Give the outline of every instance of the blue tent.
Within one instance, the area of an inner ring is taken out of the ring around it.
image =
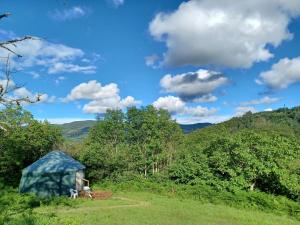
[[[19,189],[21,193],[34,193],[40,196],[48,196],[69,195],[70,188],[74,189],[78,189],[77,187],[78,177],[82,178],[85,166],[80,163],[65,153],[61,151],[52,151],[29,166],[23,169]]]

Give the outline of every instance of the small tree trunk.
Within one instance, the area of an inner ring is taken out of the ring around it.
[[[147,165],[145,165],[144,170],[144,176],[147,177]]]
[[[256,183],[254,181],[250,186],[250,191],[253,191]]]

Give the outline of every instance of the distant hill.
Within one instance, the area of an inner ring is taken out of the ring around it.
[[[68,139],[72,139],[75,140],[83,138],[87,135],[89,130],[92,126],[96,124],[96,120],[87,120],[85,121],[76,121],[68,123],[58,125],[62,130],[63,136]],[[213,124],[207,123],[198,123],[194,124],[180,124],[180,126],[185,134],[189,133],[195,130],[200,129],[211,125]]]
[[[210,126],[214,124],[206,123],[202,123],[190,124],[186,125],[180,124],[180,126],[185,134],[189,134],[193,131],[200,130],[198,131],[202,133],[209,129],[213,133],[220,133],[223,127],[230,132],[235,132],[242,129],[254,129],[278,132],[289,135],[292,133],[295,135],[300,137],[300,107],[295,107],[290,109],[286,108],[282,108],[270,112],[248,113],[241,117],[236,117],[222,123],[212,126]],[[76,121],[59,125],[58,126],[62,128],[63,136],[68,139],[80,139],[86,136],[89,130],[96,122],[95,120],[88,120],[84,121]],[[192,136],[197,136],[197,132],[193,132]]]
[[[84,121],[76,121],[68,123],[58,125],[62,130],[63,136],[68,139],[80,139],[84,137],[88,134],[89,129],[94,125],[96,124],[96,121],[94,120],[86,120]]]
[[[182,129],[185,134],[191,133],[191,132],[196,130],[199,129],[207,127],[213,124],[209,123],[197,123],[195,124],[180,124],[181,129]]]
[[[207,141],[212,139],[217,136],[219,137],[223,135],[232,134],[239,132],[243,130],[250,130],[271,133],[276,133],[288,137],[294,137],[300,140],[300,107],[295,107],[293,108],[280,108],[276,110],[268,112],[263,112],[253,113],[249,112],[244,115],[240,117],[235,117],[227,121],[213,125],[197,131],[193,132],[188,135],[188,141],[191,143],[203,143]]]

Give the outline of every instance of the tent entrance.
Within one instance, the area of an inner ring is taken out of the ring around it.
[[[76,174],[76,190],[81,191],[83,189],[84,183],[83,178],[84,180],[84,173],[81,169],[80,171],[77,171]]]

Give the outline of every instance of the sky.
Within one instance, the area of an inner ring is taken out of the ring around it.
[[[107,109],[121,109],[125,111],[127,107],[143,107],[149,105],[168,110],[179,123],[189,124],[201,122],[217,123],[248,112],[270,111],[282,107],[292,107],[300,105],[300,4],[299,0],[192,0],[188,1],[170,0],[81,0],[32,1],[1,0],[0,7],[2,12],[10,12],[11,16],[0,21],[0,40],[3,41],[28,35],[37,37],[33,40],[27,40],[9,47],[22,56],[21,58],[2,49],[0,53],[2,57],[10,55],[11,68],[14,72],[11,85],[23,86],[9,95],[17,97],[27,96],[33,99],[41,93],[41,102],[23,106],[38,119],[46,119],[53,123],[63,123],[77,120],[94,119],[96,114],[104,114]],[[0,85],[5,81],[0,76]]]

